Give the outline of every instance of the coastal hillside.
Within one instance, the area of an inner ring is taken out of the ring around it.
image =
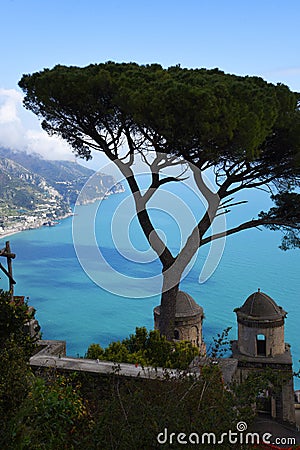
[[[0,148],[0,234],[31,228],[35,228],[44,224],[51,224],[61,218],[71,214],[72,208],[76,201],[78,195],[87,181],[95,172],[75,162],[67,161],[54,161],[46,160],[36,154],[28,154],[24,152]],[[92,188],[87,189],[81,203],[89,203],[114,193],[123,191],[123,187],[109,175],[100,173],[93,178]]]
[[[79,193],[87,181],[95,172],[92,170],[72,161],[45,160],[39,154],[28,154],[24,152],[11,150],[0,148],[0,159],[9,159],[31,172],[41,177],[51,186],[61,194],[65,202],[71,205],[75,204]],[[85,201],[88,202],[101,198],[106,195],[124,190],[119,183],[116,183],[114,178],[110,175],[102,173],[98,173],[91,183],[96,190],[89,190],[89,194],[86,193]]]

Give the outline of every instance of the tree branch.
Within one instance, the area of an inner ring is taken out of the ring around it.
[[[215,202],[216,197],[216,193],[213,192],[207,185],[204,181],[202,174],[202,173],[203,172],[193,165],[190,165],[191,171],[192,169],[194,179],[199,190],[202,193],[206,200],[209,205],[213,202]]]
[[[295,224],[286,222],[286,220],[282,219],[274,220],[268,219],[270,220],[264,219],[255,219],[250,221],[249,221],[239,225],[239,226],[233,228],[217,234],[208,237],[201,240],[201,246],[202,246],[214,240],[216,240],[247,229],[256,228],[260,226],[267,225],[276,225],[285,227],[296,228]]]
[[[144,199],[145,204],[149,201],[159,187],[169,182],[174,182],[183,181],[188,178],[182,178],[182,176],[187,170],[187,168],[180,174],[177,176],[168,176],[164,178],[160,178],[159,173],[161,169],[169,166],[178,165],[177,158],[173,158],[168,159],[167,156],[160,153],[156,155],[154,160],[151,164],[147,161],[148,166],[150,167],[152,176],[152,180],[151,184],[143,196],[143,201]],[[164,159],[168,160],[161,164],[160,164]],[[172,160],[176,160],[175,164]]]
[[[169,249],[163,241],[159,236],[154,227],[151,221],[147,210],[146,205],[132,170],[128,165],[121,162],[120,160],[116,159],[114,162],[125,177],[132,193],[134,199],[137,216],[142,229],[151,247],[157,254],[163,266],[163,270],[167,269],[172,265],[175,260]]]

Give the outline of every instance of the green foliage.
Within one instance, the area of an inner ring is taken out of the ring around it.
[[[246,152],[250,156],[257,154],[268,137],[273,135],[274,128],[288,130],[298,117],[297,111],[297,95],[282,85],[275,86],[257,77],[244,77],[226,74],[220,70],[186,69],[177,66],[164,69],[158,64],[140,66],[134,63],[122,64],[108,62],[103,64],[94,64],[83,68],[58,65],[52,69],[23,76],[19,83],[26,95],[24,103],[26,107],[44,119],[43,127],[51,133],[57,133],[70,142],[77,153],[86,158],[90,158],[90,150],[85,143],[85,135],[90,135],[102,151],[107,152],[108,148],[100,137],[108,130],[118,132],[146,130],[150,138],[155,133],[160,152],[177,153],[187,158],[195,156],[220,162],[225,156],[233,160]],[[299,128],[293,127],[294,132],[299,136]]]
[[[217,365],[203,367],[202,378],[184,377],[174,380],[163,381],[157,380],[139,380],[125,379],[113,374],[106,382],[106,391],[102,386],[96,389],[86,375],[83,384],[88,392],[97,392],[98,397],[90,400],[95,412],[94,419],[94,424],[88,436],[84,437],[81,443],[82,447],[108,449],[113,448],[138,450],[142,448],[146,450],[165,448],[179,448],[176,441],[172,444],[167,443],[162,447],[157,441],[157,435],[167,427],[169,433],[184,433],[189,434],[195,432],[201,436],[202,433],[213,432],[219,436],[230,429],[235,430],[237,422],[246,416],[250,425],[250,417],[253,417],[253,411],[248,402],[248,411],[244,410],[243,415],[237,406],[238,400],[232,391],[224,388],[221,372]],[[217,445],[221,449],[242,448],[239,446],[235,447],[231,444]],[[185,448],[195,448],[195,445],[185,445]],[[204,445],[203,448],[216,448],[212,447]]]
[[[47,449],[56,450],[62,448],[74,448],[80,439],[82,432],[87,433],[93,423],[87,408],[87,403],[82,397],[80,391],[81,387],[76,377],[52,376],[45,380],[33,374],[20,347],[11,341],[6,349],[1,351],[0,366],[0,447],[4,450],[13,450],[17,449],[38,450]]]
[[[92,359],[107,360],[122,363],[126,363],[139,364],[143,366],[148,366],[183,369],[186,369],[195,356],[199,355],[199,350],[188,341],[173,342],[169,341],[163,336],[161,336],[158,330],[153,330],[149,332],[144,327],[140,328],[136,327],[136,332],[121,342],[117,341],[110,344],[106,349],[102,349],[99,344],[92,344],[88,349],[86,357]]]
[[[76,379],[58,375],[53,379],[48,380],[47,384],[42,378],[34,377],[31,388],[26,398],[21,405],[10,424],[10,430],[11,448],[40,449],[74,448],[77,441],[84,428],[88,428],[88,415],[87,408],[80,394],[80,385]]]
[[[104,350],[99,344],[95,344],[95,343],[90,345],[86,354],[85,357],[89,359],[102,359],[102,356],[104,352]]]
[[[54,372],[44,374],[45,380],[33,376],[29,381],[29,392],[13,415],[9,417],[5,414],[0,416],[5,427],[1,429],[0,445],[3,450],[24,449],[28,450],[87,449],[106,449],[117,448],[121,450],[160,449],[161,445],[157,441],[157,435],[167,427],[169,433],[197,433],[201,437],[202,433],[213,432],[218,436],[236,428],[237,421],[243,420],[250,425],[254,415],[252,406],[258,394],[270,386],[270,380],[280,385],[278,374],[257,374],[251,375],[242,384],[232,385],[229,389],[224,386],[219,365],[209,364],[202,368],[201,377],[184,376],[164,381],[156,380],[126,379],[115,374],[99,378],[83,373],[69,377],[61,376]],[[242,447],[226,443],[217,447],[224,450]],[[175,444],[166,444],[163,448],[178,448]],[[186,445],[187,449],[195,446]]]
[[[20,345],[20,341],[16,342],[13,338],[10,338],[5,340],[5,346],[0,349],[0,427],[3,437],[7,435],[10,421],[12,421],[15,415],[30,391],[33,375],[29,369],[26,355],[23,348]],[[3,448],[3,443],[0,437],[0,447]]]
[[[79,393],[80,385],[73,380],[65,377],[58,377],[54,379],[49,379],[48,383],[33,374],[28,363],[29,358],[33,353],[36,341],[25,333],[24,326],[32,316],[29,312],[27,303],[19,304],[12,301],[9,293],[1,291],[0,296],[0,427],[1,431],[0,438],[0,447],[5,450],[26,449],[54,449],[63,448],[68,441],[71,449],[87,416],[87,411],[84,402]]]
[[[242,189],[270,185],[280,192],[300,186],[300,123],[299,94],[290,91],[288,87],[281,84],[273,85],[258,77],[228,75],[217,69],[185,69],[177,66],[166,69],[157,64],[141,65],[133,63],[110,63],[93,64],[83,68],[58,65],[53,68],[23,76],[18,85],[25,91],[24,106],[44,119],[42,125],[50,134],[57,134],[69,142],[78,155],[89,160],[92,149],[102,151],[122,169],[120,148],[126,140],[132,155],[126,169],[132,165],[134,154],[142,152],[145,156],[149,150],[172,157],[177,156],[194,165],[201,171],[213,167],[219,198],[232,198],[232,194]],[[299,230],[299,212],[296,220],[290,227],[282,245],[283,249],[300,246],[299,235],[293,235],[291,228]],[[269,216],[267,225],[272,221],[284,231],[285,219],[278,220]],[[156,189],[162,184],[157,172],[150,187]],[[149,225],[144,214],[142,225],[146,234]],[[136,184],[132,182],[130,187],[133,193],[137,189]],[[252,227],[265,224],[253,222]],[[204,234],[207,230],[207,225],[200,231]],[[122,172],[128,177],[128,170]]]
[[[28,307],[27,303],[20,305],[12,301],[10,293],[1,290],[0,293],[0,429],[5,430],[7,425],[7,421],[14,415],[27,395],[30,387],[31,377],[31,373],[28,367],[28,360],[34,349],[34,339],[27,335],[24,329],[25,325],[32,316],[28,311]]]
[[[300,247],[300,219],[299,215],[300,207],[300,196],[298,193],[284,192],[272,196],[275,206],[271,208],[268,212],[260,212],[259,217],[271,223],[263,225],[272,230],[283,230],[284,234],[280,248],[283,250]],[[281,223],[284,221],[285,225],[279,225],[275,222]]]
[[[129,379],[114,373],[105,377],[97,377],[84,373],[69,376],[59,375],[54,369],[43,373],[43,378],[34,375],[30,369],[23,348],[11,338],[6,340],[6,346],[1,350],[0,367],[0,447],[4,450],[27,450],[90,449],[149,450],[158,449],[162,447],[157,441],[157,435],[167,428],[169,433],[198,433],[214,432],[217,436],[235,429],[238,421],[245,420],[249,426],[255,413],[251,405],[256,401],[258,394],[268,389],[275,393],[286,380],[273,371],[251,375],[241,384],[232,384],[229,389],[223,383],[222,374],[218,365],[209,363],[202,368],[200,377],[181,374],[175,379],[166,378],[165,380]],[[170,364],[175,362],[187,364],[194,349],[184,341],[174,346],[156,332],[149,332],[144,328],[137,328],[135,334],[121,342],[113,343],[105,350],[95,343],[88,349],[92,358],[104,355],[107,350],[116,360],[124,356],[135,361],[139,358],[148,363],[146,359],[150,355],[159,362],[166,361]],[[223,444],[220,449],[234,449],[232,444]],[[219,353],[222,337],[221,333],[216,340]],[[175,444],[165,444],[163,448],[178,448]],[[184,448],[195,448],[188,444]],[[223,337],[226,342],[226,329]]]
[[[282,386],[290,382],[291,376],[289,371],[285,372],[270,368],[266,368],[262,371],[256,370],[251,371],[241,383],[234,382],[229,386],[233,395],[235,404],[241,416],[241,418],[247,422],[251,421],[254,416],[254,404],[259,411],[259,406],[266,398],[270,398],[271,395],[275,397],[281,394]]]
[[[214,359],[224,357],[231,347],[230,341],[228,338],[229,333],[232,327],[228,327],[225,329],[220,333],[218,333],[216,338],[213,338],[213,342],[211,347],[208,352],[210,358]]]
[[[26,301],[22,304],[19,304],[12,301],[10,293],[0,290],[0,351],[6,347],[8,342],[12,341],[19,345],[24,351],[26,356],[28,357],[33,353],[35,345],[35,338],[31,338],[28,334],[25,333],[25,324],[32,318],[33,314],[29,312],[28,305]]]

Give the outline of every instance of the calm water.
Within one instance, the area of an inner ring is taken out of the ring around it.
[[[45,339],[62,339],[67,341],[67,354],[84,356],[90,342],[99,342],[103,347],[113,340],[121,339],[134,331],[136,326],[153,327],[153,307],[159,304],[159,295],[142,298],[143,293],[151,294],[147,287],[147,279],[143,290],[143,278],[160,273],[160,264],[156,261],[149,261],[146,242],[135,220],[131,220],[130,204],[127,192],[110,197],[100,205],[96,220],[97,238],[103,254],[111,267],[130,278],[134,276],[139,278],[136,290],[140,290],[140,298],[136,298],[136,292],[122,280],[111,278],[113,290],[123,293],[123,297],[104,290],[91,280],[79,263],[74,249],[72,235],[72,218],[65,219],[57,226],[22,232],[9,238],[12,249],[17,255],[14,265],[14,275],[17,281],[15,294],[28,296],[37,313]],[[299,276],[300,252],[296,251],[284,252],[278,249],[280,234],[268,231],[249,230],[228,238],[222,258],[214,274],[204,283],[199,283],[199,274],[208,250],[200,253],[191,270],[182,283],[180,288],[190,293],[205,310],[204,337],[207,343],[219,332],[228,326],[232,326],[230,338],[236,339],[236,316],[232,309],[242,305],[246,298],[258,288],[269,295],[288,312],[285,329],[285,340],[291,344],[295,370],[299,368],[300,351],[299,344],[299,329],[300,323],[299,300],[300,287]],[[177,218],[154,209],[152,213],[153,220],[166,236],[174,250],[180,246],[180,227],[187,216],[183,210]],[[251,194],[248,207],[237,207],[228,220],[229,226],[234,220],[253,215],[258,201],[262,210],[269,202],[259,194]],[[78,207],[76,216],[78,230],[82,225],[82,239],[85,240],[87,219],[95,210],[95,204]],[[105,267],[93,268],[109,284],[110,271]],[[134,253],[128,244],[128,239],[132,241],[141,259],[137,262],[130,261],[130,255]],[[115,219],[116,209],[118,213],[112,239],[110,225]],[[175,194],[182,199],[181,187],[175,186]],[[6,280],[1,276],[0,287],[6,289]],[[191,198],[190,208],[196,210],[195,199]],[[118,210],[123,201],[126,208]],[[300,383],[296,380],[296,387],[300,389]]]

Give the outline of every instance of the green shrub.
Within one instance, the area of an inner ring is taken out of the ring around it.
[[[73,448],[80,437],[81,433],[88,431],[88,425],[89,417],[86,405],[80,394],[80,386],[73,377],[69,378],[61,375],[57,375],[54,380],[52,379],[46,383],[42,378],[35,377],[30,391],[27,397],[20,407],[11,424],[10,434],[11,448],[38,449],[52,449]]]
[[[1,450],[29,449],[29,450],[74,448],[75,444],[87,421],[88,414],[85,403],[80,395],[80,387],[73,378],[68,378],[61,376],[44,380],[34,375],[29,364],[29,358],[32,354],[35,346],[35,340],[25,333],[24,325],[31,319],[27,304],[19,305],[12,302],[10,294],[0,290],[0,444]]]
[[[136,327],[136,332],[123,340],[110,343],[108,347],[104,349],[98,344],[91,344],[86,354],[86,358],[112,361],[120,363],[128,363],[139,364],[143,366],[148,366],[183,369],[187,368],[195,356],[199,355],[199,349],[187,341],[173,342],[169,341],[163,336],[161,336],[158,330],[153,330],[149,332],[144,327],[140,328]]]
[[[25,331],[25,325],[32,317],[33,313],[29,312],[27,301],[23,304],[14,303],[11,298],[11,294],[0,289],[0,348],[6,348],[6,341],[12,340],[20,345],[27,356],[29,358],[33,353],[35,345],[34,344],[36,339],[29,336]]]

